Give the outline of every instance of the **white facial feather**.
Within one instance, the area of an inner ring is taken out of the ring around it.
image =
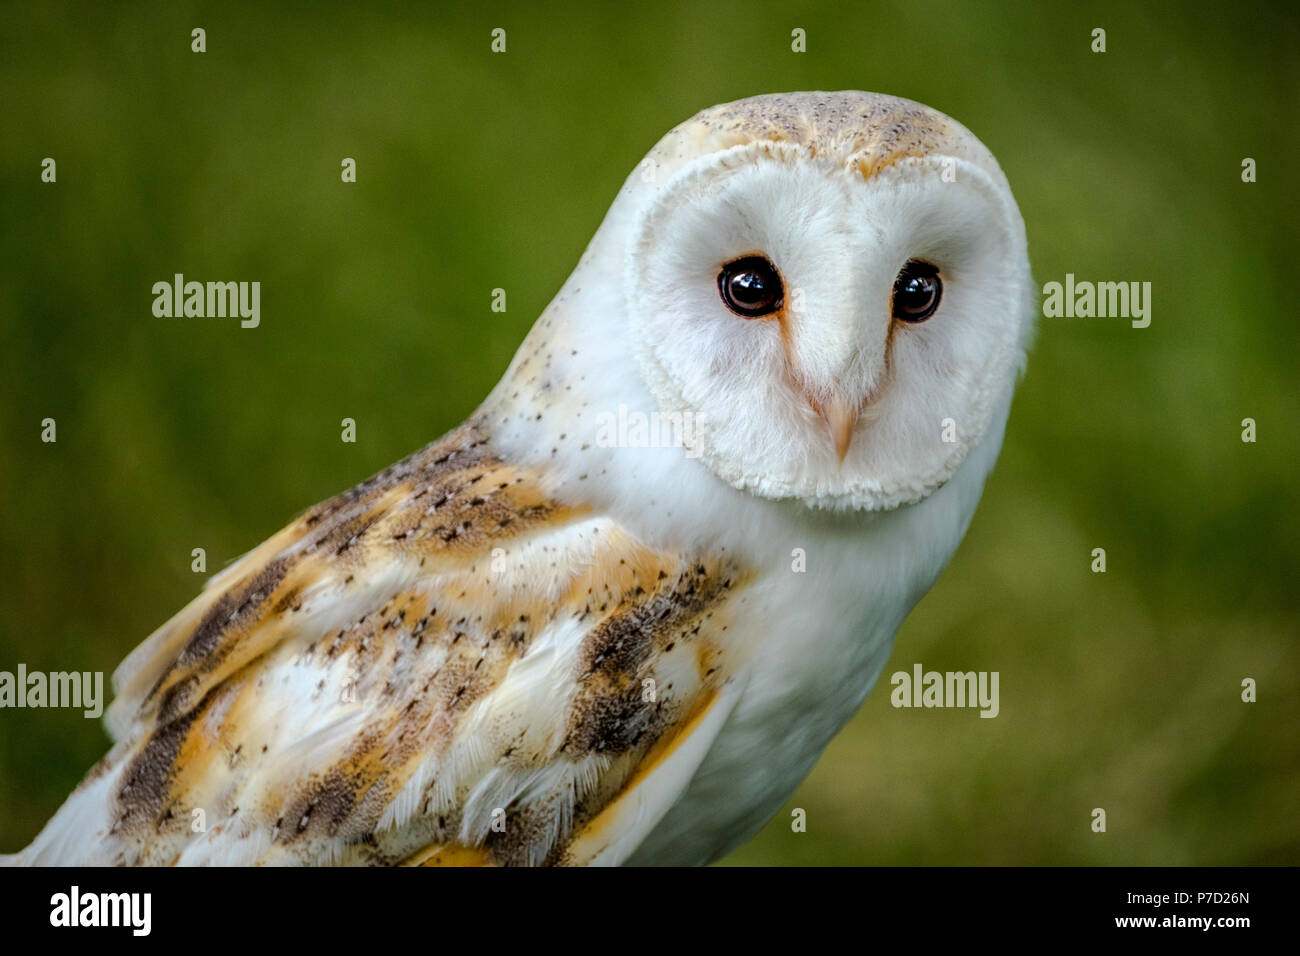
[[[1004,177],[990,153],[963,127],[922,105],[867,93],[810,93],[757,98],[708,110],[667,135],[649,155],[653,177],[639,167],[628,180],[544,328],[543,342],[556,344],[550,366],[556,380],[614,361],[595,337],[617,339],[618,362],[632,357],[653,403],[637,406],[641,389],[620,381],[619,403],[692,421],[683,441],[717,477],[736,487],[767,498],[794,498],[821,506],[878,510],[918,501],[948,480],[982,437],[1023,361],[1034,302],[1023,224]],[[718,271],[728,262],[755,253],[770,259],[782,276],[786,302],[778,315],[748,320],[730,312],[718,294]],[[943,282],[942,300],[935,316],[913,327],[891,318],[891,292],[901,267],[914,258],[934,264]],[[856,419],[843,463],[818,411],[831,405],[853,410]],[[582,342],[577,362],[558,346]]]

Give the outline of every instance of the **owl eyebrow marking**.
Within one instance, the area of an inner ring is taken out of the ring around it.
[[[892,361],[892,350],[887,343],[885,351],[882,373],[872,390],[864,397],[860,405],[858,422],[859,426],[868,426],[872,424],[879,418],[882,411],[879,401],[880,396],[887,390],[894,380],[894,365]]]
[[[779,336],[785,360],[786,369],[793,370],[792,335],[789,324],[789,318],[787,314],[788,305],[784,302],[774,315],[778,325]]]
[[[882,381],[892,374],[893,364],[892,355],[896,332],[899,323],[891,317],[886,332],[883,355],[884,373],[882,376]]]

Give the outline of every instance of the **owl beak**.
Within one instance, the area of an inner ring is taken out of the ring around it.
[[[814,402],[813,405],[826,425],[837,455],[838,462],[842,464],[849,448],[858,416],[857,407],[852,403],[838,398],[822,402]]]

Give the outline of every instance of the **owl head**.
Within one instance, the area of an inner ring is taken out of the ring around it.
[[[666,135],[627,181],[612,214],[625,241],[621,263],[622,308],[645,384],[664,414],[686,417],[688,451],[723,481],[760,497],[801,499],[816,505],[882,510],[923,499],[946,482],[1005,410],[1032,326],[1035,299],[1023,222],[1003,173],[991,153],[963,126],[926,106],[894,97],[858,92],[765,95],[707,109]]]

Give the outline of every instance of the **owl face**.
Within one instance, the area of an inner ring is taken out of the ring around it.
[[[627,312],[637,337],[642,375],[664,411],[693,417],[694,452],[723,480],[758,495],[842,507],[885,509],[922,499],[949,479],[1004,405],[1023,355],[1034,299],[1021,218],[997,164],[973,136],[947,118],[908,101],[857,93],[761,97],[708,111],[674,132],[651,154],[661,175],[636,187],[642,196],[627,259]]]

